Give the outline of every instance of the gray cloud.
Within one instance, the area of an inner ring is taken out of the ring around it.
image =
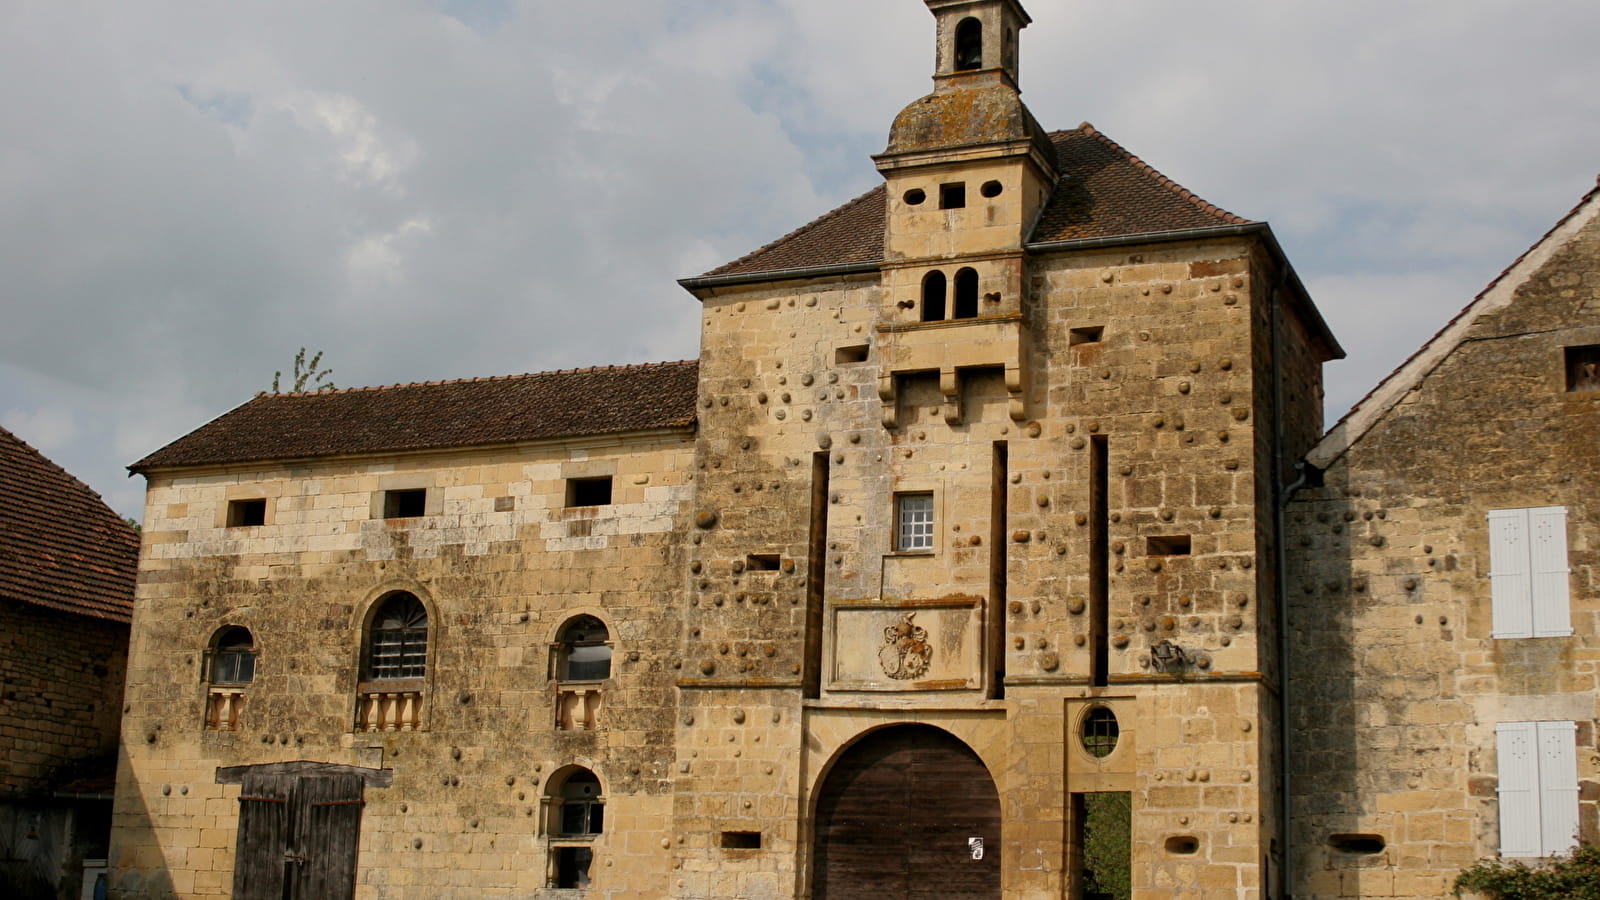
[[[932,20],[916,0],[755,0],[733,4],[621,0],[578,5],[506,0],[378,0],[112,4],[58,0],[10,5],[0,16],[0,78],[17,87],[0,95],[0,307],[0,420],[102,491],[124,512],[138,513],[141,489],[119,467],[266,388],[302,344],[325,350],[338,384],[375,384],[695,356],[697,307],[672,281],[748,251],[870,186],[890,118],[929,87]],[[1270,220],[1353,357],[1331,368],[1330,408],[1349,403],[1415,347],[1578,198],[1600,168],[1600,79],[1585,37],[1600,31],[1600,7],[1578,1],[1285,4],[1256,0],[1034,3],[1023,55],[1026,99],[1051,128],[1089,120],[1189,188],[1239,214]]]

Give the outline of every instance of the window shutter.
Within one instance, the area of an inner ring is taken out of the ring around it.
[[[1501,855],[1505,857],[1538,857],[1542,853],[1536,730],[1536,723],[1528,722],[1499,723],[1496,730],[1498,757],[1498,787]]]
[[[1524,509],[1490,510],[1488,517],[1490,544],[1490,569],[1493,615],[1493,638],[1522,638],[1534,636],[1528,544],[1528,511]]]
[[[1550,856],[1570,850],[1576,845],[1578,829],[1578,790],[1575,746],[1576,742],[1576,726],[1572,721],[1536,722],[1539,746],[1540,804],[1542,856]]]
[[[1566,527],[1566,509],[1562,507],[1547,507],[1528,510],[1530,539],[1532,616],[1532,637],[1566,636],[1572,634],[1569,607],[1569,572]]]

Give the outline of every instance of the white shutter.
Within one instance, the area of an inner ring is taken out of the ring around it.
[[[1568,563],[1565,506],[1529,509],[1529,544],[1531,567],[1532,637],[1568,636],[1572,634],[1569,607],[1569,567]]]
[[[1574,722],[1536,722],[1539,750],[1540,807],[1542,856],[1550,856],[1570,850],[1576,845],[1578,828],[1578,790],[1575,746],[1576,727]]]
[[[1493,616],[1493,638],[1524,638],[1533,636],[1533,621],[1528,544],[1527,510],[1522,509],[1490,510],[1488,517],[1490,544],[1490,570]]]
[[[1539,857],[1542,853],[1539,793],[1538,762],[1536,750],[1536,723],[1526,722],[1499,723],[1496,730],[1498,758],[1498,787],[1501,855],[1505,857]]]

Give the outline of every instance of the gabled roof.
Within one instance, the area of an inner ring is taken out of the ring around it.
[[[474,447],[693,426],[698,364],[694,360],[644,365],[578,369],[526,375],[293,394],[263,394],[128,467],[140,473],[156,469]]]
[[[1600,179],[1597,184],[1542,237],[1505,269],[1480,293],[1439,331],[1351,408],[1307,455],[1307,462],[1325,470],[1375,426],[1394,406],[1433,372],[1464,340],[1474,325],[1482,316],[1508,306],[1518,291],[1577,233],[1600,214]]]
[[[1086,123],[1074,129],[1050,134],[1062,176],[1028,243],[1157,234],[1252,223],[1197,197]],[[741,258],[705,273],[701,279],[765,275],[850,266],[871,270],[883,261],[886,215],[886,189],[881,185],[789,234]]]
[[[12,433],[0,427],[0,598],[82,615],[126,623],[131,619],[140,538],[130,525],[101,500],[100,496]]]

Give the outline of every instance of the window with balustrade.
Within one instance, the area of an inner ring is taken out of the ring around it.
[[[421,727],[425,681],[428,663],[429,615],[427,608],[417,596],[408,592],[397,592],[381,598],[370,620],[365,637],[361,679],[358,691],[357,731],[415,731]]]
[[[553,672],[556,689],[556,727],[562,730],[593,730],[599,727],[603,695],[603,683],[610,677],[613,648],[607,626],[593,615],[581,615],[570,620],[562,629],[552,649]]]
[[[230,626],[218,631],[209,646],[205,663],[207,694],[205,725],[208,731],[237,731],[246,700],[248,687],[254,679],[257,651],[253,636],[246,627]]]

